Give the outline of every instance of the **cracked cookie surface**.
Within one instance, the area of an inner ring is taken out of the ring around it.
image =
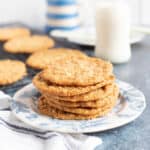
[[[92,58],[88,57],[85,59],[76,59],[68,57],[67,59],[60,59],[56,61],[50,63],[48,67],[41,72],[41,76],[43,79],[55,84],[59,85],[78,86],[87,86],[96,84],[101,82],[102,81],[111,74],[112,74],[112,64],[106,61],[96,58]]]
[[[79,59],[82,58],[80,59],[87,57],[87,55],[78,50],[65,48],[57,48],[53,49],[45,50],[34,53],[30,56],[29,57],[26,62],[30,67],[37,69],[43,69],[47,67],[50,63],[56,61],[54,60],[63,59],[67,59],[69,57],[74,57]]]

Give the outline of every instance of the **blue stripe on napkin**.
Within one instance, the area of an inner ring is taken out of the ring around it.
[[[50,135],[44,136],[40,134],[36,134],[36,133],[30,131],[26,131],[26,129],[24,130],[25,129],[21,129],[17,127],[13,126],[9,124],[7,123],[9,122],[4,122],[0,121],[0,125],[4,126],[5,128],[10,129],[17,132],[26,134],[30,134],[35,136],[41,139],[45,140],[51,138],[52,138],[57,135]]]
[[[78,13],[68,14],[59,14],[47,13],[46,17],[47,15],[47,18],[58,19],[68,19],[77,17],[80,15]]]
[[[4,120],[4,119],[0,117],[0,124],[4,125],[6,127],[7,125],[7,127],[12,129],[16,131],[18,131],[22,133],[32,134],[36,136],[44,138],[44,139],[48,137],[50,132],[52,131],[40,131],[33,129],[21,126],[18,125],[18,126],[14,124]]]

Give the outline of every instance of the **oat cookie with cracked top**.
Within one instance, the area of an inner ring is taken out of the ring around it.
[[[4,28],[0,28],[0,41],[5,41],[10,40],[17,37],[30,36],[30,30],[26,28],[22,27],[2,27]]]
[[[37,69],[43,69],[47,67],[51,62],[59,59],[67,59],[69,57],[73,57],[78,58],[78,59],[87,57],[87,55],[78,50],[65,48],[54,48],[56,49],[45,50],[34,53],[30,56],[29,57],[26,62],[30,67]]]
[[[11,84],[21,79],[27,74],[26,69],[26,67],[24,63],[20,61],[16,60],[13,60],[7,59],[5,60],[0,60],[0,85],[6,85]]]
[[[44,115],[51,116],[49,117],[65,120],[84,120],[93,119],[99,117],[101,117],[105,115],[109,112],[110,112],[112,108],[110,106],[110,108],[108,107],[101,110],[101,111],[94,115],[85,115],[70,113],[63,111],[60,110],[54,107],[50,106],[46,103],[44,98],[40,98],[42,99],[39,99],[38,104],[38,112]]]
[[[32,35],[34,36],[23,37],[15,38],[10,40],[4,44],[4,47],[5,51],[12,53],[33,53],[38,51],[42,51],[46,49],[50,48],[54,46],[54,42],[53,39],[49,38],[48,36],[42,35]]]
[[[115,86],[114,83],[112,84],[107,84],[105,85],[101,88],[99,88],[95,90],[93,90],[87,93],[82,94],[73,96],[54,96],[50,94],[46,94],[48,95],[45,94],[48,97],[53,98],[60,101],[62,100],[63,101],[75,102],[79,102],[94,101],[100,99],[101,99],[107,96],[111,93],[112,93],[114,86]]]
[[[99,83],[94,85],[84,87],[82,86],[77,86],[79,87],[73,86],[61,86],[53,84],[48,81],[43,80],[41,77],[41,73],[38,73],[33,79],[33,83],[38,90],[39,90],[41,94],[45,94],[59,96],[73,96],[83,94],[99,88],[102,87],[107,84],[112,84],[114,82],[115,78],[113,75],[111,75]]]
[[[44,98],[48,101],[46,102],[51,104],[52,103],[55,105],[60,105],[62,107],[68,107],[73,109],[74,108],[79,108],[77,107],[84,108],[96,108],[101,107],[107,103],[110,102],[110,99],[108,98],[96,100],[88,101],[84,101],[74,102],[64,101],[56,99],[49,97],[48,98],[45,94],[44,96],[43,94]]]
[[[112,64],[106,61],[96,58],[87,57],[86,59],[76,59],[70,58],[64,59],[60,59],[56,61],[50,63],[48,67],[42,71],[41,76],[43,79],[55,84],[59,85],[78,86],[87,86],[96,84],[104,80],[104,78],[110,76],[108,75],[112,74]]]
[[[39,105],[39,110],[38,112],[43,115],[49,116],[50,117],[59,119],[64,120],[88,120],[93,119],[99,117],[105,116],[109,111],[110,113],[111,108],[108,108],[99,113],[95,115],[82,115],[70,113],[65,112],[60,110],[53,107],[49,107],[48,105],[42,104],[44,105],[40,104]]]
[[[113,97],[113,93],[114,91],[117,95],[118,94],[118,90],[117,85],[113,85],[113,90],[105,97],[101,96],[99,99],[93,100],[93,99],[86,101],[67,101],[56,99],[52,97],[46,96],[48,95],[43,95],[47,101],[48,104],[49,102],[55,104],[55,105],[59,105],[63,107],[68,107],[73,109],[74,108],[80,107],[81,108],[95,108],[102,107],[106,105],[109,105],[111,102],[111,97]]]
[[[68,112],[71,113],[83,115],[83,114],[86,115],[93,115],[97,114],[106,108],[114,106],[115,102],[116,103],[118,96],[118,91],[119,91],[117,87],[116,86],[113,92],[110,96],[103,99],[103,100],[106,99],[107,103],[106,101],[105,105],[101,105],[98,107],[92,108],[94,107],[71,107],[59,105],[55,103],[52,102],[52,99],[51,101],[45,98],[45,101],[47,101],[47,104],[51,107],[53,107],[62,111]]]

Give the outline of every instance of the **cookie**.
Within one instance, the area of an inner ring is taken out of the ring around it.
[[[94,101],[100,99],[101,99],[107,96],[111,93],[112,93],[114,86],[114,84],[108,84],[106,85],[101,88],[96,89],[96,90],[91,91],[87,93],[82,94],[74,96],[66,96],[68,97],[64,96],[65,97],[61,96],[53,96],[49,94],[50,95],[45,95],[48,97],[61,101],[61,100],[64,101],[75,102],[79,102]]]
[[[39,113],[50,117],[59,119],[64,120],[86,120],[93,119],[99,117],[101,117],[107,114],[111,109],[112,108],[108,108],[102,111],[95,115],[79,115],[71,113],[68,113],[60,110],[53,107],[50,107],[46,105],[46,106],[39,105]]]
[[[100,113],[98,112],[102,112],[100,111],[105,109],[103,108],[109,108],[113,105],[114,105],[117,99],[118,95],[118,90],[115,90],[114,93],[113,93],[108,97],[107,97],[102,100],[108,101],[105,103],[106,104],[95,108],[91,107],[71,107],[59,105],[55,103],[51,100],[45,98],[44,101],[45,99],[45,103],[46,103],[51,107],[53,107],[62,111],[63,111],[76,114],[85,115],[94,115]]]
[[[116,85],[115,86],[114,84],[113,89],[110,94],[105,97],[101,96],[103,97],[96,100],[80,101],[76,102],[59,100],[60,99],[55,99],[52,97],[48,97],[47,95],[43,95],[47,101],[48,104],[49,102],[55,104],[55,105],[59,105],[63,107],[68,107],[73,109],[74,108],[80,107],[81,108],[96,108],[101,107],[105,105],[107,105],[111,103],[111,97],[113,96],[113,92],[116,92],[114,93],[118,94],[118,89]]]
[[[26,74],[26,67],[24,63],[20,61],[16,60],[12,60],[6,59],[8,60],[0,60],[0,85],[5,85],[13,83],[23,78]]]
[[[99,88],[104,86],[105,85],[113,83],[115,79],[113,75],[111,75],[99,83],[91,86],[87,86],[85,87],[81,86],[75,87],[77,86],[62,86],[56,85],[42,79],[41,77],[41,73],[38,73],[33,79],[33,83],[35,86],[40,92],[40,93],[45,94],[59,96],[73,96],[83,94]]]
[[[50,48],[54,46],[54,41],[50,38],[48,36],[36,35],[32,35],[34,36],[24,37],[15,38],[11,40],[10,40],[4,44],[4,47],[5,51],[12,53],[33,53],[38,51],[42,51],[46,49]]]
[[[113,107],[108,108],[110,107],[106,108],[100,110],[102,111],[98,111],[100,112],[94,115],[82,115],[78,114],[70,113],[63,111],[60,110],[54,107],[49,106],[44,100],[44,98],[43,98],[39,100],[38,103],[38,112],[44,115],[49,116],[53,118],[55,118],[65,120],[82,120],[93,119],[97,117],[101,117],[107,114],[112,108]]]
[[[67,57],[75,57],[81,59],[79,58],[83,58],[88,57],[85,54],[78,50],[76,50],[65,48],[56,48],[54,49],[46,50],[34,53],[30,56],[29,57],[26,62],[30,67],[37,69],[43,69],[47,67],[51,62],[59,59],[67,59]]]
[[[29,36],[30,34],[30,33],[29,29],[22,27],[2,27],[4,28],[0,28],[0,41],[5,41],[10,40],[17,37]]]
[[[55,84],[59,85],[72,86],[88,86],[93,85],[99,83],[103,81],[105,77],[108,77],[111,73],[112,75],[112,64],[106,61],[96,58],[92,58],[88,57],[85,59],[74,59],[69,57],[66,59],[60,59],[56,61],[50,63],[48,67],[42,71],[41,76],[43,79]]]
[[[51,103],[49,104],[53,103],[55,105],[59,105],[61,107],[68,107],[73,109],[74,108],[79,108],[77,107],[84,108],[96,108],[101,107],[110,102],[110,99],[108,98],[96,100],[81,102],[83,101],[78,102],[74,102],[64,101],[56,99],[50,98],[44,95],[45,99],[46,99],[48,104]]]

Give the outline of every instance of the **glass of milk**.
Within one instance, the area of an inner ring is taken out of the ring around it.
[[[113,2],[115,1],[111,2],[102,2],[98,4],[96,11],[96,42],[95,55],[102,58],[110,61],[113,63],[121,63],[126,62],[130,59],[131,55],[130,44],[130,15],[128,6],[124,3],[118,2]]]

